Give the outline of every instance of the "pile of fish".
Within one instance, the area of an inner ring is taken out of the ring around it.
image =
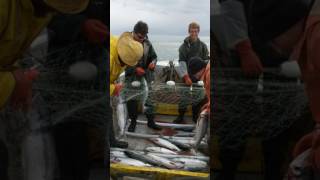
[[[132,166],[149,167],[160,167],[170,169],[176,169],[192,171],[202,171],[207,169],[208,157],[200,156],[191,156],[175,155],[167,156],[164,154],[147,152],[145,151],[121,150],[123,151],[111,150],[110,155],[110,161],[114,163],[121,163]]]
[[[142,147],[145,148],[139,151],[126,149],[111,148],[110,155],[110,162],[126,164],[131,166],[148,167],[158,167],[170,169],[178,169],[192,171],[207,171],[209,158],[196,151],[203,145],[207,146],[205,136],[208,132],[209,122],[207,114],[200,114],[197,124],[182,124],[162,123],[156,122],[157,125],[173,129],[179,132],[173,136],[165,136],[157,134],[152,134],[134,133],[125,131],[128,122],[126,103],[121,95],[118,100],[117,108],[118,124],[121,136],[122,136],[146,139],[154,144],[154,146]],[[137,120],[137,124],[146,124],[146,121]]]
[[[192,149],[191,145],[182,143],[177,140],[171,138],[165,137],[159,137],[155,138],[149,138],[148,140],[152,142],[158,146],[150,146],[145,148],[144,151],[137,151],[118,149],[112,149],[111,152],[110,157],[111,162],[116,163],[121,163],[134,166],[151,167],[149,166],[160,167],[170,169],[180,169],[192,171],[201,171],[207,169],[207,162],[210,159],[204,156],[200,156],[178,155],[182,152],[189,151]]]

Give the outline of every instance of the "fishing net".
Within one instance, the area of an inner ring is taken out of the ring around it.
[[[44,103],[42,105],[47,109],[50,116],[50,125],[56,124],[67,119],[77,120],[89,122],[96,125],[103,123],[106,119],[108,96],[105,90],[107,70],[99,67],[107,67],[100,65],[107,61],[105,57],[92,55],[97,52],[91,52],[91,49],[87,47],[86,43],[76,43],[62,48],[58,48],[54,50],[42,57],[36,57],[30,54],[22,61],[23,67],[36,67],[40,71],[40,75],[33,85],[33,90],[35,94],[39,94],[42,98]],[[92,63],[98,67],[96,77],[87,81],[82,80],[78,80],[70,76],[69,69],[72,64],[81,61],[87,61]]]
[[[176,83],[175,86],[168,86],[167,84],[163,83],[159,83],[155,84],[152,84],[150,89],[148,91],[148,97],[150,101],[154,104],[164,103],[169,104],[177,104],[183,99],[188,102],[189,103],[187,104],[200,102],[204,97],[203,94],[203,87],[185,87],[184,84]],[[145,90],[141,90],[133,87],[129,88],[122,89],[122,95],[126,101],[133,100],[141,100]],[[131,83],[130,81],[128,82],[124,82],[130,84]]]
[[[168,66],[157,67],[155,73],[155,80],[151,83],[147,83],[144,78],[134,78],[126,79],[122,82],[126,85],[122,90],[121,95],[125,101],[134,100],[143,100],[144,98],[148,98],[148,100],[154,104],[162,104],[160,103],[169,104],[178,104],[186,106],[190,104],[195,104],[201,102],[205,97],[204,91],[204,87],[194,82],[191,87],[184,84],[177,74],[175,67],[171,61]],[[140,84],[140,87],[135,87],[132,83],[137,80]],[[175,85],[168,85],[167,82],[169,81],[173,81]]]
[[[253,78],[244,77],[243,73],[240,68],[230,68],[214,67],[213,89],[214,109],[213,113],[214,119],[214,126],[213,133],[219,135],[221,143],[227,146],[236,147],[245,141],[245,138],[249,136],[257,136],[263,139],[269,139],[278,135],[287,129],[303,114],[306,109],[307,103],[307,99],[305,95],[303,83],[297,78],[288,78],[280,74],[278,68],[270,69],[266,69],[261,77]]]

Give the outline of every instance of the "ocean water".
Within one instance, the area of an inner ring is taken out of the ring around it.
[[[153,45],[158,57],[158,61],[178,60],[179,54],[178,50],[180,46],[183,42],[186,36],[176,36],[168,35],[170,36],[162,35],[151,35],[150,33],[149,38],[149,39]],[[207,45],[209,52],[210,50],[210,37],[208,36],[202,36],[200,35],[199,37],[201,41],[202,41]]]

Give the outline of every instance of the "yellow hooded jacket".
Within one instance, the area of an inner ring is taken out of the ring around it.
[[[117,48],[118,38],[117,38],[114,36],[110,36],[110,96],[113,96],[115,88],[115,82],[119,77],[122,72],[124,72],[124,71],[127,66],[121,66],[118,55]]]
[[[12,75],[13,68],[12,68],[18,59],[22,57],[23,53],[25,52],[32,42],[36,37],[46,26],[52,18],[52,14],[49,14],[45,17],[34,17],[34,11],[33,6],[30,0],[1,0],[0,3],[0,109],[2,109],[5,104],[8,100],[15,86],[15,82],[13,74]]]

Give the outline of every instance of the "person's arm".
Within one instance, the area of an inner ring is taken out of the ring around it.
[[[203,50],[202,55],[203,55],[202,59],[205,60],[209,60],[210,56],[209,58],[209,52],[206,44],[204,42],[203,44]]]
[[[39,72],[35,69],[26,70],[20,69],[16,63],[17,59],[10,59],[12,64],[10,67],[2,67],[5,65],[3,62],[9,59],[0,59],[0,76],[3,81],[0,84],[1,89],[0,92],[0,110],[5,104],[9,104],[15,109],[21,109],[26,111],[30,109],[32,101],[32,83],[34,79],[38,76]],[[10,6],[9,0],[5,0],[0,2],[0,37],[7,38],[3,36],[9,35],[10,36],[12,32],[6,31],[7,25],[10,20],[9,14]],[[1,41],[2,45],[4,45],[7,43],[5,41]],[[15,47],[18,48],[20,47]]]
[[[115,84],[110,81],[110,96],[113,96],[115,89]]]
[[[114,93],[115,88],[115,84],[110,82],[110,95],[111,97]]]
[[[179,48],[179,62],[183,61],[184,62],[188,61],[187,60],[187,50],[185,46],[184,45],[183,43]]]
[[[152,71],[153,71],[156,65],[157,61],[157,55],[151,43],[150,44],[149,51],[148,53],[148,57],[147,68]]]
[[[110,91],[110,95],[111,97],[114,93],[115,89],[115,82],[111,80],[113,79],[112,76],[112,71],[115,67],[114,68],[114,63],[112,63],[114,58],[113,54],[111,52],[110,54],[110,60],[108,61],[110,61],[109,65],[110,63],[109,68],[109,83]]]
[[[51,22],[48,27],[52,31],[54,36],[51,41],[56,44],[60,44],[63,45],[74,42],[80,39],[85,39],[89,42],[95,44],[100,44],[106,40],[109,35],[108,28],[104,23],[97,19],[92,18],[88,18],[86,14],[77,14],[75,15],[60,15],[54,18]]]
[[[187,51],[185,47],[183,46],[185,45],[181,45],[179,49],[179,70],[177,71],[179,76],[181,77],[179,78],[185,77],[183,76],[188,75],[187,66],[187,62],[186,64],[187,58]]]
[[[210,115],[210,61],[207,65],[205,70],[203,74],[201,79],[203,80],[204,84],[205,94],[207,98],[207,100],[208,100],[206,104],[202,106],[201,111],[201,112],[205,113],[209,113]]]
[[[319,24],[307,29],[307,37],[304,45],[301,49],[303,55],[299,60],[299,64],[301,69],[302,75],[306,89],[306,93],[308,96],[309,104],[315,124],[315,129],[310,133],[301,138],[296,145],[293,151],[294,158],[298,156],[309,149],[311,150],[310,155],[308,159],[308,165],[312,166],[314,171],[319,172],[320,170],[320,112],[319,108],[320,102],[320,94],[319,96],[320,86],[319,82],[320,80],[320,64],[319,60],[320,56],[320,26]]]
[[[210,84],[211,86],[210,82],[211,84],[210,68],[210,61],[207,65],[205,72],[203,82],[204,80],[204,86],[207,98],[208,98],[208,103],[206,104],[205,111],[209,113],[210,115],[210,107],[211,97],[210,99],[211,95],[211,91],[210,86],[211,88]]]
[[[78,15],[59,15],[54,17],[48,26],[48,29],[52,31],[53,33],[53,37],[50,41],[55,44],[60,44],[64,45],[73,42],[82,36],[82,31],[81,31],[83,23],[85,22],[87,18],[85,15],[81,14],[76,14]]]
[[[177,72],[181,79],[182,77],[186,85],[190,86],[192,85],[192,81],[189,76],[188,72],[187,61],[188,59],[187,54],[187,50],[185,46],[183,44],[179,49],[179,70],[178,68]]]
[[[110,53],[110,75],[109,75],[110,77],[109,82],[110,80],[109,84],[110,88],[110,96],[117,96],[119,95],[121,90],[123,86],[121,83],[116,83],[115,80],[118,79],[118,75],[112,74],[112,70],[119,67],[115,67],[114,63],[113,63],[114,61],[112,53]]]
[[[148,56],[148,60],[150,60],[147,65],[148,67],[150,63],[152,63],[156,65],[157,61],[157,55],[154,49],[152,44],[150,43],[149,51]]]

